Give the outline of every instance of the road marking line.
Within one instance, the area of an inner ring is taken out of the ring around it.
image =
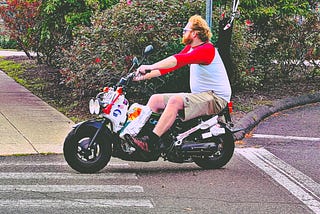
[[[150,200],[142,199],[84,199],[62,200],[55,200],[29,199],[27,200],[0,200],[0,207],[11,207],[9,208],[17,207],[21,208],[40,207],[49,208],[54,207],[59,208],[63,208],[86,207],[142,207],[153,208],[154,206]]]
[[[289,165],[272,154],[263,148],[246,148],[244,149],[236,149],[236,153],[240,154],[266,173],[272,178],[285,188],[292,194],[297,198],[316,214],[320,214],[320,185],[312,179],[293,167]]]
[[[71,179],[138,179],[136,174],[134,173],[107,173],[87,174],[67,173],[61,173],[41,172],[34,172],[29,173],[21,172],[0,172],[0,179],[52,179],[64,179],[62,180]]]
[[[291,140],[308,141],[319,141],[320,143],[320,138],[308,137],[303,137],[289,136],[273,135],[257,134],[253,134],[252,138],[258,138],[275,139],[286,139]]]
[[[91,192],[111,192],[115,193],[124,192],[143,192],[143,187],[139,186],[131,185],[0,185],[0,192],[43,192],[47,193],[58,192],[75,192],[79,193],[80,192],[84,193]]]

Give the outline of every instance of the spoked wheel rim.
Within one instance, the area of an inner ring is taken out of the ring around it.
[[[82,162],[94,162],[100,158],[101,154],[101,149],[99,144],[95,142],[92,145],[90,149],[88,149],[91,138],[87,137],[85,137],[78,141],[77,154],[77,158]]]
[[[68,135],[65,140],[63,150],[65,159],[70,167],[77,171],[81,173],[93,173],[97,172],[102,169],[107,165],[110,160],[112,152],[112,143],[109,137],[105,135],[101,135],[96,138],[91,147],[92,148],[88,149],[90,143],[97,132],[97,129],[91,126],[84,126],[77,129],[72,130]]]

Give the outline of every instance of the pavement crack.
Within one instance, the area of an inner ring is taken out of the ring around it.
[[[33,146],[31,141],[15,126],[9,119],[10,118],[7,118],[5,114],[3,114],[0,110],[0,113],[11,126],[25,139],[30,145],[37,154],[40,154],[40,152]]]

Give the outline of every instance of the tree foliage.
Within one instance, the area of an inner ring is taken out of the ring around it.
[[[62,1],[50,0],[45,0],[40,10],[41,12],[40,16],[41,22],[38,23],[39,35],[39,40],[38,51],[40,55],[39,60],[43,61],[48,64],[55,66],[57,54],[63,50],[61,49],[68,48],[71,43],[72,43],[75,32],[79,26],[91,26],[91,16],[97,11],[107,9],[120,1],[118,0],[66,0]]]
[[[61,52],[61,48],[66,48],[72,41],[73,37],[72,32],[80,25],[91,26],[91,17],[94,11],[105,9],[119,2],[119,0],[66,0],[62,1],[50,0],[43,1],[37,0],[8,0],[5,4],[0,7],[0,13],[11,39],[17,41],[20,49],[24,50],[28,56],[30,56],[29,52],[32,51],[36,52],[38,57],[38,61],[53,65],[55,64],[55,59],[57,52]]]
[[[72,33],[75,28],[79,25],[90,25],[90,19],[93,12],[95,6],[94,1],[80,0],[67,0],[63,1],[49,0],[45,0],[41,7],[41,12],[40,16],[41,22],[38,23],[39,34],[39,38],[38,51],[40,55],[39,59],[49,64],[55,64],[54,59],[55,61],[56,53],[58,52],[63,48],[68,46],[71,42],[73,38]]]
[[[35,37],[37,31],[36,26],[38,19],[39,13],[39,9],[41,2],[36,0],[32,0],[28,1],[24,0],[9,0],[4,4],[0,5],[0,15],[4,22],[6,30],[5,32],[9,35],[10,39],[16,41],[18,46],[31,58],[31,56],[29,52],[35,48],[37,44],[36,35]]]

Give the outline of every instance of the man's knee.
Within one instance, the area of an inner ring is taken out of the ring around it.
[[[149,98],[149,102],[152,101],[158,102],[161,98],[162,100],[162,95],[158,94],[154,94]]]
[[[179,109],[179,110],[183,108],[183,103],[184,105],[183,98],[180,96],[173,96],[169,98],[168,103],[167,105],[174,108]]]
[[[165,105],[164,103],[163,96],[160,94],[155,94],[150,97],[147,105],[151,108],[152,111],[156,112],[161,109],[164,109]]]

